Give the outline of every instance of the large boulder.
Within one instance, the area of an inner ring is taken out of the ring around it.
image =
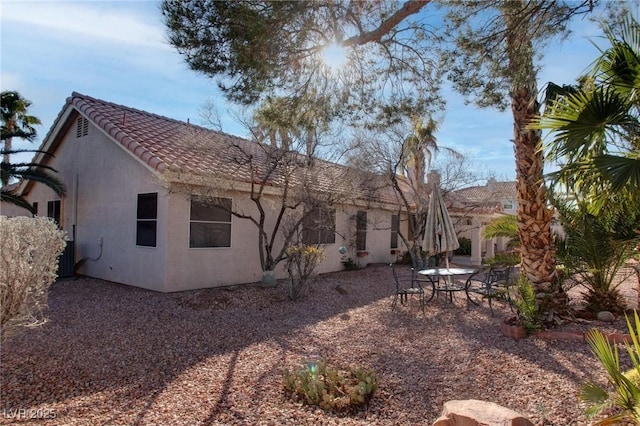
[[[499,405],[495,403],[477,400],[453,400],[445,403],[443,409],[441,416],[434,422],[433,426],[534,426],[531,421],[517,412]]]

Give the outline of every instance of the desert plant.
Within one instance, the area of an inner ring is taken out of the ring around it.
[[[483,238],[488,239],[499,237],[509,238],[508,247],[515,247],[519,246],[519,242],[517,221],[517,217],[512,215],[503,215],[494,219],[488,224],[486,226],[483,231]]]
[[[595,211],[591,202],[584,200],[571,201],[557,197],[554,201],[562,222],[566,237],[557,239],[556,244],[558,258],[566,268],[569,275],[579,278],[578,282],[586,289],[585,297],[586,309],[594,312],[605,310],[620,314],[625,310],[624,300],[615,284],[617,275],[627,261],[634,253],[640,237],[635,231],[640,218],[640,211],[637,206],[615,201],[612,195],[612,201],[606,210]]]
[[[325,259],[325,255],[323,249],[319,247],[300,244],[290,246],[287,250],[287,269],[290,279],[290,292],[289,297],[294,301],[299,299],[306,287],[309,278],[319,264]]]
[[[45,321],[41,313],[46,305],[48,289],[57,277],[58,259],[66,244],[64,232],[58,229],[57,225],[49,218],[39,217],[34,218],[22,217],[9,218],[5,216],[0,216],[0,339],[4,340],[16,332],[19,327],[40,325]]]
[[[346,371],[329,366],[325,358],[319,362],[313,361],[294,372],[285,369],[284,376],[286,390],[296,397],[302,400],[305,404],[316,405],[324,409],[343,412],[351,410],[366,403],[377,389],[379,384],[375,370],[360,368],[353,368]]]
[[[516,297],[512,300],[516,308],[516,316],[517,324],[523,327],[527,336],[531,335],[535,331],[541,327],[540,308],[537,303],[535,293],[531,282],[523,276],[520,276],[516,284]]]
[[[341,261],[344,270],[355,270],[359,269],[359,265],[350,257],[346,258],[345,258]]]
[[[624,372],[621,368],[617,344],[609,342],[602,332],[595,329],[589,332],[587,339],[592,351],[606,371],[609,384],[614,388],[611,392],[592,381],[585,383],[581,388],[580,399],[589,405],[585,413],[589,418],[612,408],[617,409],[614,413],[596,423],[597,425],[620,424],[629,420],[635,424],[640,424],[640,334],[640,320],[637,311],[633,311],[635,328],[627,316],[627,325],[631,339],[631,343],[627,342],[625,346],[633,367]]]
[[[501,252],[494,255],[496,256],[484,260],[484,263],[491,266],[514,266],[520,264],[520,253],[513,251],[515,252]]]

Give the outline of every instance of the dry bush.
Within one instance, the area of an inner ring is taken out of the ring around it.
[[[58,259],[66,244],[65,235],[50,218],[38,217],[34,218],[22,217],[9,218],[5,216],[0,216],[0,340],[4,340],[15,332],[20,327],[40,325],[44,322],[42,311],[46,307],[48,288],[57,279]]]

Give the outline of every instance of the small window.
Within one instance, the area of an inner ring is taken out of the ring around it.
[[[54,201],[49,201],[47,204],[47,217],[52,218],[58,226],[61,226],[60,218],[61,218],[60,212],[61,210],[61,202],[60,200],[56,200]]]
[[[138,194],[137,209],[136,245],[141,246],[156,247],[157,231],[157,193],[148,193],[144,194]]]
[[[335,210],[326,208],[319,207],[310,212],[304,220],[302,225],[303,227],[303,242],[308,245],[323,244],[328,244],[335,243]]]
[[[514,209],[514,204],[513,200],[503,200],[503,208],[506,210],[510,210]]]
[[[79,117],[77,121],[76,130],[76,137],[79,138],[83,137],[88,135],[88,119],[84,117]]]
[[[222,198],[211,201],[198,197],[192,197],[191,201],[190,224],[189,247],[194,248],[219,247],[231,247],[231,219],[232,199]]]
[[[33,217],[37,216],[38,214],[38,202],[33,202],[32,205],[32,209]]]
[[[400,224],[399,215],[392,215],[391,218],[391,249],[397,249],[398,247],[398,242],[399,230]]]
[[[361,251],[365,251],[366,249],[367,219],[367,211],[358,211],[356,218],[356,250]]]

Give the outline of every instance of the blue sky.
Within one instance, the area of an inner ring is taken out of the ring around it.
[[[246,137],[244,129],[225,113],[227,106],[217,90],[213,80],[189,70],[178,53],[167,43],[158,1],[58,1],[0,0],[0,90],[16,90],[33,103],[30,112],[42,120],[38,143],[45,136],[68,96],[75,91],[98,98],[196,124],[203,124],[199,112],[206,101],[213,101],[222,115],[223,131]],[[510,180],[516,178],[512,143],[513,127],[510,111],[503,112],[466,106],[459,95],[447,91],[448,108],[437,136],[439,144],[467,153],[479,169],[491,171],[497,178]],[[562,43],[554,42],[548,47],[539,77],[540,88],[548,81],[571,84],[599,54],[588,38],[598,43],[599,27],[587,20],[574,20],[574,34]],[[35,148],[38,144],[17,146]]]

